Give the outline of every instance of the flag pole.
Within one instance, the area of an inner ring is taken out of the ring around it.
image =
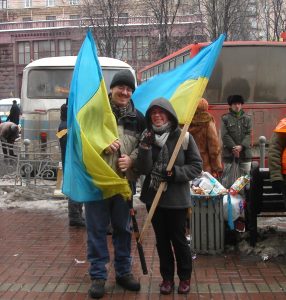
[[[159,202],[159,201],[167,183],[165,182],[161,182],[157,191],[150,209],[140,234],[138,241],[141,245],[144,235],[145,235],[147,230],[150,225],[153,216]],[[188,130],[190,124],[186,123],[183,128],[180,135],[178,140],[166,169],[167,171],[171,171],[172,168],[176,159],[181,146],[184,140],[186,133]]]

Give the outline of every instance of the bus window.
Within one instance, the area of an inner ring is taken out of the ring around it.
[[[72,75],[73,70],[71,69],[62,70],[58,69],[34,69],[29,72],[28,77],[27,94],[28,98],[33,99],[42,99],[40,98],[49,99],[64,99],[68,97],[70,81],[71,81]]]
[[[176,59],[176,67],[182,64],[183,62],[183,56],[178,56]]]
[[[174,68],[175,66],[175,60],[174,59],[170,61],[169,64],[169,68],[170,70]]]
[[[61,69],[43,69],[39,70],[35,69],[29,72],[28,79],[27,94],[28,98],[33,99],[64,99],[68,97],[69,91],[69,86],[71,81],[73,69],[59,70]],[[103,74],[107,90],[108,90],[112,79],[116,72],[118,72],[118,69],[103,69]]]
[[[185,54],[183,56],[183,61],[184,63],[190,59],[190,57],[189,53]]]
[[[154,68],[154,75],[158,74],[158,66],[157,66],[155,67]]]
[[[229,94],[240,94],[245,98],[247,102],[285,102],[286,98],[286,85],[282,78],[286,78],[286,69],[281,67],[282,58],[285,57],[285,48],[272,46],[264,47],[243,46],[239,47],[223,47],[222,51],[209,82],[204,95],[207,99],[214,100],[214,103],[225,103]]]
[[[164,65],[164,71],[168,71],[169,69],[169,62],[165,62]]]

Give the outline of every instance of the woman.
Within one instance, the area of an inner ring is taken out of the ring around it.
[[[201,98],[196,111],[189,128],[189,131],[192,135],[199,149],[201,157],[203,161],[203,170],[210,173],[215,177],[219,177],[223,170],[221,160],[221,148],[219,139],[215,123],[214,118],[208,111],[208,104],[207,99]]]
[[[143,132],[139,146],[139,151],[136,163],[140,173],[146,175],[141,192],[141,199],[146,205],[148,212],[161,181],[167,181],[167,189],[163,192],[157,208],[152,219],[152,223],[155,233],[160,265],[160,272],[163,280],[160,286],[160,294],[171,294],[174,288],[174,277],[175,263],[174,254],[177,262],[177,273],[180,280],[178,289],[178,293],[185,294],[189,292],[192,267],[192,258],[185,234],[185,226],[188,209],[191,205],[189,181],[198,176],[202,170],[202,161],[197,147],[191,135],[187,136],[186,150],[181,147],[179,151],[173,167],[171,171],[167,173],[166,168],[181,132],[176,114],[171,104],[166,99],[160,98],[153,101],[150,105],[146,113],[147,129]]]

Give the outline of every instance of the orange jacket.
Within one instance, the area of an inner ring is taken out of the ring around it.
[[[284,118],[280,120],[278,124],[274,130],[274,132],[281,133],[286,133],[286,118]],[[284,148],[284,149],[281,156],[281,170],[282,174],[286,174],[286,148]],[[286,139],[286,136],[285,137]]]

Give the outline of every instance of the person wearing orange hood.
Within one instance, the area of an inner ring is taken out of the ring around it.
[[[200,153],[203,163],[203,170],[210,173],[215,177],[217,177],[221,174],[223,169],[221,159],[221,148],[219,139],[215,123],[214,118],[208,111],[208,102],[205,98],[201,98],[196,111],[189,128],[189,131],[192,135],[199,149]]]
[[[270,174],[270,179],[272,183],[273,190],[278,193],[283,193],[284,197],[284,203],[286,208],[286,118],[283,118],[278,124],[274,130],[274,131],[269,144],[268,158],[268,162]]]

